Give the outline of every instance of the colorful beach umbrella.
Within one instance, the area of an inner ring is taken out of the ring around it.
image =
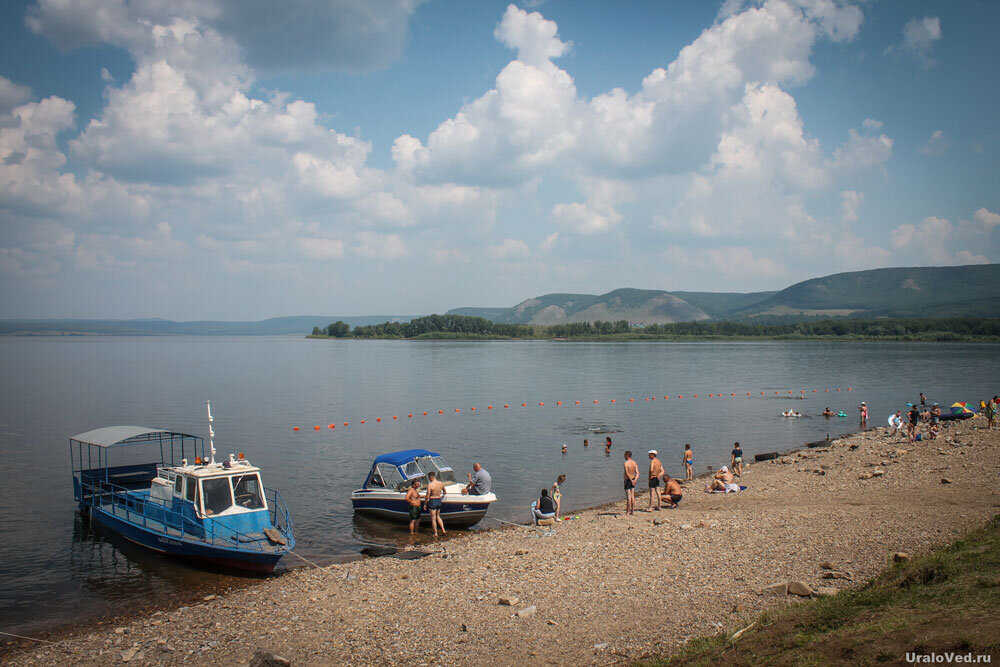
[[[951,409],[950,407],[951,414],[976,414],[976,410],[966,402],[957,402],[952,404]]]

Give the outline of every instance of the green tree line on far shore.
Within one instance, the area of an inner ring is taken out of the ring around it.
[[[630,324],[627,320],[565,323],[551,325],[499,324],[481,317],[437,314],[414,319],[409,322],[387,322],[379,324],[351,327],[342,321],[333,322],[324,328],[317,326],[312,330],[312,337],[423,339],[468,338],[590,339],[608,337],[627,339],[698,339],[733,338],[899,340],[952,341],[971,340],[1000,340],[1000,318],[951,318],[861,319],[841,318],[777,324],[720,321],[684,322],[664,324]]]

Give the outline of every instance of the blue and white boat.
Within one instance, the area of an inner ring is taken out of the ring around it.
[[[282,557],[294,547],[291,518],[279,492],[263,487],[260,469],[250,464],[242,452],[220,463],[215,462],[211,409],[208,405],[210,452],[207,458],[203,437],[160,429],[132,426],[111,426],[70,437],[74,495],[81,511],[98,525],[130,541],[157,552],[230,569],[270,573]],[[152,459],[148,453],[152,449],[160,454]]]
[[[422,449],[411,449],[377,456],[363,486],[352,493],[351,498],[355,512],[402,522],[409,522],[409,507],[404,498],[414,479],[419,480],[421,484],[420,492],[423,498],[427,484],[427,473],[434,471],[437,478],[445,484],[445,492],[442,502],[441,517],[447,527],[466,527],[474,525],[483,519],[489,507],[497,498],[493,492],[482,495],[468,495],[461,493],[467,486],[456,480],[454,471],[440,454]],[[429,521],[429,512],[422,508],[421,521]]]

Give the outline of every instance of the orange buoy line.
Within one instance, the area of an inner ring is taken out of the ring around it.
[[[715,392],[706,394],[705,398],[724,398],[724,392]],[[657,400],[657,396],[644,397],[644,403]],[[799,397],[804,398],[807,393],[807,389],[799,389]],[[609,405],[617,405],[617,398],[612,398],[607,400]],[[332,422],[328,424],[328,430],[336,430],[336,424]],[[322,432],[322,426],[318,425],[313,427],[314,432]],[[563,401],[559,400],[554,402],[556,407],[563,407]],[[628,404],[636,404],[636,398],[628,398]],[[573,406],[581,406],[581,400],[573,400]],[[748,390],[744,395],[750,399],[754,394]],[[781,396],[783,391],[775,390],[773,396]],[[469,412],[477,412],[477,406],[470,406]],[[293,426],[292,430],[297,433],[302,428],[298,426]],[[769,394],[765,391],[760,391],[758,395],[765,397]],[[600,405],[600,399],[593,399],[593,405]],[[545,407],[545,401],[538,401],[538,407]],[[843,391],[849,392],[853,391],[853,387],[845,387]],[[738,393],[730,391],[730,398],[735,398]],[[407,418],[412,419],[415,413],[407,412]],[[462,413],[462,408],[454,408],[454,413]],[[399,421],[398,415],[392,415],[392,421]],[[786,394],[790,395],[794,394],[794,390],[785,390]],[[824,388],[822,393],[830,393],[831,388]],[[676,399],[684,399],[684,394],[677,394]],[[665,395],[661,398],[665,401],[670,399],[670,395]],[[377,416],[375,423],[382,423],[382,418]],[[438,409],[437,414],[444,415],[444,409]],[[359,424],[367,424],[367,419],[361,419]],[[350,422],[344,420],[343,427],[348,427]],[[833,388],[833,392],[841,392],[842,388]],[[487,410],[493,410],[494,405],[487,405]],[[428,411],[421,411],[422,416],[428,416]],[[819,389],[812,389],[810,393],[819,393]],[[698,398],[699,394],[691,394],[691,398]],[[527,407],[527,401],[521,403],[521,407]],[[510,403],[504,403],[503,408],[509,408]]]

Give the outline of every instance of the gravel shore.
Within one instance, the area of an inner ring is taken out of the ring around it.
[[[436,553],[421,559],[380,558],[299,570],[189,606],[143,615],[92,630],[72,632],[56,644],[6,648],[2,662],[17,665],[84,664],[248,664],[258,649],[285,657],[293,664],[520,664],[617,663],[666,654],[693,637],[745,626],[761,610],[802,599],[765,593],[767,585],[797,579],[815,588],[841,588],[862,584],[884,568],[896,552],[918,553],[953,539],[1000,511],[1000,431],[986,431],[983,418],[944,427],[938,440],[913,443],[879,428],[747,467],[742,482],[750,488],[741,494],[704,494],[704,480],[688,483],[679,509],[625,516],[623,502],[576,513],[580,519],[561,522],[551,530],[514,527],[477,532],[419,547]],[[638,509],[645,509],[648,494],[638,492]]]

